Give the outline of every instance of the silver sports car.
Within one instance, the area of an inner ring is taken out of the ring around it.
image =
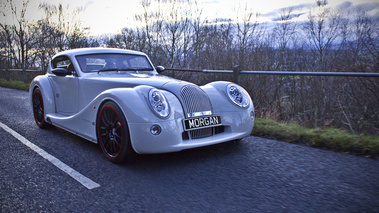
[[[162,66],[154,67],[146,54],[129,50],[105,48],[87,48],[64,51],[54,56],[45,75],[37,76],[30,85],[30,95],[35,121],[39,127],[44,128],[53,125],[73,133],[100,145],[107,158],[116,163],[122,162],[136,153],[158,153],[173,152],[240,139],[250,134],[253,128],[255,115],[253,103],[248,93],[240,86],[234,83],[219,81],[200,86],[187,82],[160,75],[164,70]]]

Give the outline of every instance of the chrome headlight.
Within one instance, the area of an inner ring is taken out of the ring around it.
[[[248,94],[242,87],[235,84],[229,84],[227,87],[227,94],[231,101],[240,107],[244,107],[245,108],[249,106],[249,96]]]
[[[163,118],[168,117],[169,113],[169,105],[163,93],[156,89],[151,89],[148,96],[150,105],[153,110],[158,116]]]

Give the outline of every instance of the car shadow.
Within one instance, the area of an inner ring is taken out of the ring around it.
[[[109,164],[110,167],[124,167],[133,170],[151,170],[159,168],[162,169],[166,168],[181,167],[188,165],[209,163],[214,163],[216,164],[223,159],[236,157],[246,149],[244,139],[237,141],[230,141],[219,144],[185,150],[178,152],[159,154],[137,154],[123,163],[119,164],[112,164],[104,155],[99,145],[91,142],[78,136],[57,127],[54,127],[49,130],[55,134],[59,134],[60,138],[64,138],[68,139],[64,144],[68,141],[75,144],[76,147],[81,149],[84,156],[91,156],[91,159],[99,158],[99,164]],[[67,148],[59,152],[67,152],[62,155],[70,155],[71,149]],[[66,146],[69,147],[68,143]]]
[[[161,154],[147,154],[137,155],[133,158],[122,164],[121,165],[129,168],[140,169],[160,168],[179,167],[191,164],[196,164],[200,162],[211,162],[220,160],[220,158],[230,157],[231,156],[236,155],[243,150],[243,144],[239,141],[230,141],[224,143],[213,145],[197,148],[185,150],[178,152],[169,153]]]

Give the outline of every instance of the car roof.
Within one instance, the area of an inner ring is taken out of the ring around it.
[[[63,51],[57,54],[52,58],[54,58],[65,55],[68,56],[73,56],[89,54],[106,53],[117,53],[128,54],[147,55],[144,53],[140,52],[131,50],[114,48],[102,48],[96,47],[98,48],[82,48],[69,50]]]

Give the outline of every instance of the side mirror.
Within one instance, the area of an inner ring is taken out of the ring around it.
[[[52,70],[52,73],[58,76],[62,76],[71,75],[71,72],[68,71],[64,68],[56,68]]]
[[[158,73],[161,73],[166,69],[162,66],[158,66],[155,68]]]

